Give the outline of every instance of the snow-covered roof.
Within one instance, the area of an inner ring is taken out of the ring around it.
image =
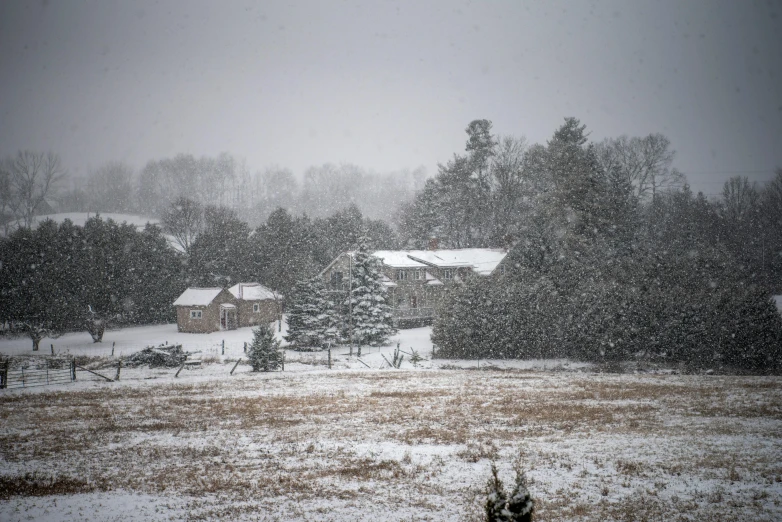
[[[384,274],[383,273],[381,280],[381,282],[385,287],[390,288],[398,286],[397,284]]]
[[[258,283],[239,283],[228,289],[235,298],[248,301],[280,299],[283,296]]]
[[[772,296],[776,304],[778,310],[782,315],[782,295],[774,295],[776,296]]]
[[[207,306],[213,301],[222,290],[222,288],[216,287],[214,288],[189,288],[179,296],[173,304],[175,306]]]
[[[481,275],[490,275],[508,253],[503,249],[475,248],[469,249],[432,250],[375,251],[374,255],[382,259],[384,264],[396,268],[414,268],[432,266],[439,268],[447,268],[470,267],[475,272]]]
[[[373,252],[373,256],[380,258],[385,265],[398,268],[425,268],[427,265],[419,261],[412,259],[408,256],[409,253],[418,251],[398,251],[381,250]]]

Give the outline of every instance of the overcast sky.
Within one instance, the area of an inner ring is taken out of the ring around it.
[[[782,165],[782,1],[561,2],[351,1],[218,2],[189,0],[180,2],[82,1],[22,2],[0,1],[0,153],[7,155],[24,148],[56,151],[70,171],[79,175],[110,160],[124,160],[139,170],[149,160],[187,152],[200,156],[227,151],[245,159],[252,171],[276,164],[300,173],[313,164],[349,162],[381,173],[424,165],[432,176],[438,164],[464,149],[466,125],[475,118],[491,119],[498,134],[525,135],[530,142],[545,142],[568,115],[578,117],[591,129],[593,139],[660,132],[668,136],[679,153],[675,164],[698,190],[718,194],[725,179],[737,172],[758,180],[771,178],[774,168]]]

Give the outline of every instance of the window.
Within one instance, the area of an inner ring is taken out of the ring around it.
[[[408,278],[408,276],[407,271],[403,270],[399,270],[398,272],[397,270],[397,279],[400,280],[407,280]]]
[[[254,303],[253,306],[253,312],[255,313],[259,313],[260,311],[260,304],[258,303]]]
[[[335,287],[340,287],[342,283],[343,275],[344,274],[340,271],[334,271],[330,273],[330,278],[331,284]]]
[[[420,280],[421,278],[421,271],[417,270],[413,272],[413,279],[416,280]]]
[[[190,310],[190,318],[193,319],[202,319],[202,311],[200,310]]]
[[[453,278],[453,274],[451,269],[444,269],[442,272],[443,279],[447,280],[451,280]]]

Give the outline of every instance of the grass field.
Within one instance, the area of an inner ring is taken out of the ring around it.
[[[323,370],[266,374],[240,373],[229,378],[206,379],[194,371],[177,380],[160,378],[158,370],[131,369],[119,383],[94,382],[22,391],[7,391],[0,395],[0,520],[25,520],[479,520],[491,462],[496,462],[506,484],[512,483],[514,463],[524,466],[537,502],[537,520],[782,520],[782,379],[712,376],[615,375],[574,372],[447,370]],[[212,369],[224,370],[229,364],[214,363]]]

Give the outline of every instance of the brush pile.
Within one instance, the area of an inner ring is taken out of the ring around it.
[[[181,366],[188,357],[188,353],[183,351],[181,343],[176,345],[162,345],[155,347],[147,347],[123,359],[123,365],[129,367],[137,367],[147,365],[151,368],[164,367],[171,368]]]

